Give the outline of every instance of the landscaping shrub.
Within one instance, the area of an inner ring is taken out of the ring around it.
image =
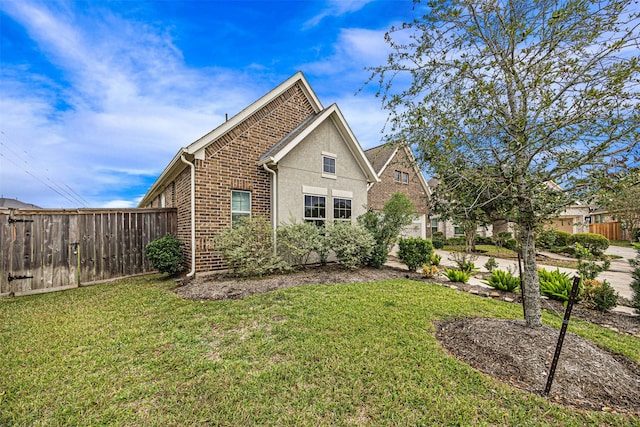
[[[278,252],[290,265],[297,266],[307,264],[312,253],[319,251],[321,237],[318,227],[312,224],[307,222],[296,223],[298,222],[293,222],[277,228],[277,242]]]
[[[568,246],[570,241],[571,234],[569,233],[557,230],[553,230],[553,231],[555,235],[555,246]]]
[[[155,240],[146,245],[145,250],[146,256],[152,267],[162,273],[168,273],[174,275],[185,271],[184,256],[182,249],[182,243],[178,238],[170,234],[168,234],[163,237]]]
[[[520,286],[520,278],[516,276],[515,277],[511,271],[498,270],[494,270],[491,276],[486,282],[487,284],[496,289],[512,292],[516,291]]]
[[[466,238],[464,237],[454,237],[446,240],[446,244],[450,246],[462,246],[466,245]]]
[[[477,270],[475,266],[474,261],[478,259],[478,255],[472,255],[467,253],[459,252],[452,252],[449,258],[452,261],[457,265],[458,269],[471,275],[475,271]]]
[[[273,232],[269,222],[261,215],[245,220],[236,226],[225,229],[216,240],[216,248],[231,271],[241,276],[257,276],[289,268],[288,264],[278,255],[273,252]]]
[[[460,270],[452,269],[446,269],[444,274],[450,281],[455,282],[467,283],[468,282],[470,278],[470,274],[466,272]]]
[[[418,267],[430,261],[433,253],[433,247],[430,240],[419,238],[400,238],[398,245],[399,245],[398,258],[407,266],[410,271],[415,272]]]
[[[436,277],[439,273],[439,269],[436,265],[432,265],[425,264],[422,268],[422,272],[424,276],[428,278],[432,278]]]
[[[617,305],[617,301],[619,296],[612,286],[606,281],[601,281],[593,279],[588,279],[583,281],[584,289],[583,287],[582,299],[585,305],[589,308],[595,309],[602,312],[606,312]]]
[[[635,310],[637,314],[640,314],[640,244],[633,244],[637,252],[635,259],[630,259],[628,260],[631,265],[634,269],[632,272],[632,276],[634,280],[632,281],[631,286],[633,292],[632,295],[632,306]]]
[[[510,232],[502,231],[504,232],[500,232],[495,236],[494,240],[495,244],[498,248],[501,248],[505,247],[506,241],[512,239],[512,233]]]
[[[536,247],[544,249],[550,249],[555,246],[560,246],[556,242],[556,235],[552,229],[544,229],[536,232],[535,241]]]
[[[510,250],[516,250],[517,244],[517,240],[512,238],[510,239],[505,240],[503,248]]]
[[[334,225],[326,227],[326,237],[328,240],[329,246],[335,253],[339,263],[350,269],[354,269],[365,263],[369,258],[374,247],[375,243],[374,239],[368,231],[360,225],[354,225],[344,222],[339,222]]]
[[[431,256],[430,261],[431,265],[435,266],[439,266],[441,262],[441,257],[439,254],[433,253]]]
[[[610,265],[610,259],[605,259],[601,265],[597,264],[593,259],[593,254],[579,243],[575,243],[574,255],[579,261],[577,269],[583,279],[591,280],[595,279],[601,272],[609,269]]]
[[[568,301],[573,283],[569,273],[560,272],[558,268],[554,271],[548,271],[544,269],[538,270],[541,294],[553,299],[559,300],[566,304]],[[577,299],[579,299],[580,293],[579,290]]]
[[[498,265],[494,257],[489,257],[488,261],[484,264],[485,269],[486,269],[490,272],[492,272]]]
[[[402,193],[395,193],[384,206],[382,212],[378,212],[368,211],[364,214],[358,217],[358,223],[370,233],[374,240],[374,246],[366,262],[369,265],[376,268],[380,268],[386,261],[389,252],[397,240],[402,228],[412,223],[414,216],[414,206],[408,197]]]
[[[609,240],[605,237],[601,235],[592,233],[578,233],[570,236],[570,244],[578,243],[589,250],[594,256],[599,256],[603,254],[605,250],[609,247]]]
[[[483,237],[485,236],[476,235],[475,240],[476,244],[485,245],[494,245],[495,243],[493,238],[489,236]]]
[[[440,238],[433,237],[432,240],[432,244],[435,249],[442,249],[444,246],[444,240]]]

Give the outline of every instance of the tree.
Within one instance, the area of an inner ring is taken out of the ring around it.
[[[393,137],[411,141],[419,161],[449,189],[472,187],[492,191],[478,191],[477,207],[495,203],[497,215],[516,223],[523,258],[524,316],[528,327],[541,327],[540,291],[537,272],[534,233],[536,226],[576,200],[593,195],[591,176],[605,165],[622,166],[616,161],[624,156],[637,156],[639,129],[638,57],[639,17],[631,0],[599,2],[584,0],[567,1],[543,0],[529,2],[500,0],[478,1],[432,0],[423,5],[416,2],[413,9],[421,17],[391,29],[385,37],[392,50],[387,63],[373,69],[369,82],[377,82],[383,105],[390,111],[390,131]]]
[[[386,262],[388,253],[396,242],[400,233],[404,227],[411,224],[414,218],[414,205],[406,195],[402,193],[394,193],[384,206],[382,212],[378,212],[368,211],[364,214],[358,217],[358,223],[366,229],[367,229],[374,239],[375,245],[367,263],[372,267],[379,268]]]
[[[623,175],[614,177],[611,183],[604,187],[598,199],[600,204],[612,214],[625,226],[626,237],[630,242],[634,242],[636,230],[640,229],[640,167],[635,169]]]

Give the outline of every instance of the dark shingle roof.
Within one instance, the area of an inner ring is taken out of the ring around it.
[[[397,147],[397,144],[384,144],[364,151],[367,158],[373,167],[373,168],[378,175],[384,166],[390,159],[393,155]]]

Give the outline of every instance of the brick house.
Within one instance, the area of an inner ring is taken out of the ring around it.
[[[224,123],[178,152],[140,202],[139,207],[176,207],[178,212],[178,237],[184,244],[192,274],[225,269],[225,265],[215,250],[215,237],[242,217],[260,215],[269,218],[274,229],[283,222],[304,220],[319,224],[336,220],[355,222],[355,218],[364,212],[367,201],[367,185],[377,181],[377,176],[336,104],[324,108],[302,73],[298,72],[287,80]]]
[[[375,211],[380,211],[393,194],[398,192],[406,194],[414,205],[417,217],[413,224],[405,229],[403,235],[426,238],[431,236],[430,223],[428,223],[429,215],[429,207],[430,189],[422,173],[418,167],[414,156],[407,144],[384,144],[364,151],[367,157],[378,175],[380,182],[371,182],[368,189],[369,208]]]

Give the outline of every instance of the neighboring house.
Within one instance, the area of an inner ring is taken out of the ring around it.
[[[414,156],[407,144],[396,144],[388,143],[364,151],[366,155],[378,175],[380,182],[371,182],[368,189],[368,208],[377,211],[381,211],[386,203],[394,193],[405,193],[414,205],[417,217],[413,224],[404,229],[403,235],[424,238],[431,237],[431,231],[429,222],[429,207],[430,189],[422,173],[418,167]]]
[[[215,237],[243,217],[259,215],[269,218],[274,229],[280,223],[292,221],[308,221],[318,224],[340,220],[354,222],[356,217],[364,212],[367,201],[367,185],[377,181],[377,176],[336,104],[324,108],[303,75],[299,72],[215,129],[179,151],[141,201],[138,207],[176,207],[178,212],[178,236],[184,243],[192,270],[189,274],[225,269],[225,265],[215,250]]]
[[[544,228],[553,229],[573,234],[589,231],[589,225],[590,207],[582,203],[578,202],[566,208],[556,216],[550,219]]]
[[[21,209],[42,209],[42,208],[33,204],[22,202],[17,199],[13,199],[0,197],[0,208]]]

